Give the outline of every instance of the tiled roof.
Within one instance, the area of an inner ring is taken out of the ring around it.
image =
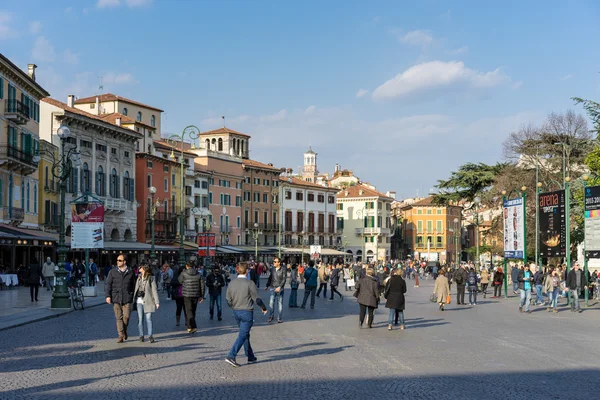
[[[95,103],[97,97],[100,102],[115,101],[121,101],[130,103],[136,105],[151,109],[156,110],[160,112],[164,112],[161,109],[141,103],[127,98],[115,95],[111,93],[101,94],[101,95],[82,98],[75,100],[75,104],[80,104]]]
[[[144,123],[137,121],[134,119],[130,117],[120,113],[116,112],[117,113],[105,114],[99,115],[99,117],[108,122],[116,125],[116,120],[117,118],[121,118],[121,124],[136,124],[140,125],[145,126],[152,129],[156,129],[156,127],[153,127]]]
[[[302,186],[323,190],[327,190],[329,191],[336,190],[337,192],[337,189],[332,188],[313,183],[294,177],[285,177],[281,176],[279,180],[283,183],[287,182],[293,185]]]
[[[205,132],[202,132],[201,135],[218,134],[228,134],[228,133],[250,138],[250,136],[234,130],[230,129],[226,127],[221,128]]]
[[[249,166],[249,167],[265,169],[273,171],[279,172],[283,169],[275,167],[271,164],[272,165],[262,163],[254,160],[253,160],[246,159],[242,161],[242,165],[245,166]]]
[[[44,96],[49,96],[50,94],[34,80],[24,71],[16,65],[9,59],[0,53],[0,60],[6,62],[10,68],[14,69],[14,71],[21,75],[22,80],[23,79],[33,86]]]
[[[113,123],[104,119],[100,116],[94,115],[73,107],[69,107],[67,104],[54,99],[49,97],[45,97],[41,101],[52,105],[74,114],[78,115],[112,125],[113,125],[117,128],[122,129],[133,134],[138,136],[142,136],[141,134],[132,130],[122,127],[120,127]]]
[[[436,206],[440,207],[441,206],[433,203],[433,198],[432,196],[428,196],[428,197],[414,203],[409,206]],[[443,207],[462,207],[458,205],[452,204]]]
[[[154,140],[154,142],[155,146],[164,148],[169,150],[173,149],[175,153],[180,152],[182,147],[181,142],[178,141],[175,146],[172,145],[165,141],[158,140]],[[183,147],[184,153],[186,156],[197,157],[197,154],[194,153],[190,151],[191,149],[191,144],[184,142],[183,143]]]
[[[349,186],[348,188],[342,189],[338,192],[338,198],[356,198],[379,197],[385,199],[394,200],[394,199],[378,191],[364,185],[359,184],[357,185]],[[348,195],[345,193],[348,192]]]

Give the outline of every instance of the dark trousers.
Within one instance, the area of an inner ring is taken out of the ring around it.
[[[197,329],[195,314],[196,316],[196,311],[198,300],[198,298],[192,297],[183,297],[184,303],[186,321],[186,325],[188,329]]]
[[[466,285],[461,285],[457,284],[457,304],[466,304],[464,303],[465,293],[465,289]]]
[[[497,284],[499,285],[494,285],[494,296],[496,297],[500,297],[501,295],[502,288],[502,284]]]
[[[343,298],[342,294],[337,290],[337,286],[331,285],[330,286],[331,291],[331,295],[330,299],[333,300],[334,296],[334,293],[336,293],[341,297],[339,298]]]
[[[311,303],[310,304],[311,308],[314,308],[315,303],[315,299],[316,287],[307,287],[305,286],[304,296],[303,301],[301,307],[304,308],[306,304],[309,297],[310,295],[311,299]]]
[[[131,312],[131,303],[126,304],[113,304],[113,309],[115,316],[116,320],[116,324],[119,337],[124,337],[127,331],[129,321]]]
[[[324,298],[328,297],[327,296],[327,283],[325,282],[321,282],[318,289],[316,293],[316,296],[319,297],[321,292],[322,289],[324,293]]]
[[[30,291],[31,301],[33,302],[35,298],[35,301],[38,301],[39,285],[40,284],[30,284]]]
[[[174,297],[176,304],[176,317],[180,318],[182,310],[183,310],[185,315],[184,302],[184,301],[183,297],[176,297],[175,299]]]
[[[482,283],[482,289],[483,297],[486,298],[487,292],[488,283]]]
[[[368,309],[368,321],[367,325],[370,327],[372,325],[373,321],[375,307],[365,306],[367,305],[360,304],[360,308],[359,321],[361,325],[364,323],[365,316]]]
[[[89,276],[89,282],[90,286],[96,286],[96,274],[90,273]]]

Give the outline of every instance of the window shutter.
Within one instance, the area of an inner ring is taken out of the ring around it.
[[[135,199],[134,192],[135,188],[134,184],[134,180],[133,178],[129,178],[129,200],[132,201]]]
[[[120,198],[120,181],[118,176],[119,175],[115,176],[115,183],[116,189],[115,198]]]
[[[77,194],[78,182],[78,170],[79,169],[75,168],[73,170],[73,186],[72,188],[73,192],[72,192],[73,194]]]
[[[97,172],[95,172],[95,190],[96,194],[100,196],[101,195],[100,186],[100,180],[99,173]]]
[[[367,228],[367,219],[366,215],[363,219],[364,224],[364,228]]]
[[[124,188],[123,198],[127,200],[127,196],[129,195],[128,190],[128,179],[127,177],[123,177],[123,190]]]
[[[0,99],[3,99],[4,97],[4,85],[3,78],[0,77]]]
[[[114,175],[110,175],[110,181],[109,179],[110,184],[109,187],[109,191],[110,197],[115,197],[115,185],[114,183],[115,177]]]

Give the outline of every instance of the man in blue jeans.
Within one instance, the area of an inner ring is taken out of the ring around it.
[[[225,285],[225,280],[220,270],[220,266],[215,266],[210,274],[208,275],[206,284],[208,287],[210,297],[209,308],[210,320],[213,320],[214,314],[214,307],[216,302],[217,308],[217,313],[218,321],[222,321],[222,289]]]
[[[225,360],[229,364],[235,367],[240,367],[236,360],[237,354],[243,345],[249,363],[256,363],[257,359],[254,354],[250,342],[250,331],[253,324],[253,312],[255,304],[259,306],[264,314],[268,313],[264,303],[257,295],[257,288],[253,281],[247,279],[248,265],[246,262],[240,262],[237,267],[238,276],[228,286],[226,294],[226,301],[233,311],[234,317],[239,325],[239,334]]]
[[[543,285],[545,276],[542,271],[541,267],[536,267],[535,264],[531,264],[530,269],[537,268],[534,274],[534,283],[536,291],[536,298],[535,305],[544,305],[545,301],[543,295]]]
[[[314,261],[310,259],[309,263],[309,267],[305,270],[304,274],[305,282],[305,286],[304,297],[302,302],[301,309],[305,309],[306,304],[309,297],[311,297],[311,301],[310,305],[311,309],[314,309],[315,303],[315,296],[317,288],[317,279],[318,273],[314,266]]]
[[[518,283],[520,291],[520,302],[519,311],[523,313],[523,306],[525,306],[525,310],[527,313],[531,313],[530,307],[531,297],[531,292],[533,280],[533,275],[530,270],[528,264],[525,264],[524,269],[519,271],[517,278]]]
[[[273,321],[275,310],[275,300],[278,305],[278,323],[282,323],[284,289],[287,277],[287,269],[281,267],[280,258],[275,258],[273,262],[274,266],[271,268],[265,291],[271,289],[269,302],[270,314],[268,321],[269,323]]]

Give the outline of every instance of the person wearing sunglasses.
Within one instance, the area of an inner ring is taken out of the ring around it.
[[[131,306],[134,296],[135,280],[135,276],[133,272],[127,265],[125,256],[122,253],[117,258],[117,268],[110,270],[106,281],[105,290],[106,302],[113,305],[114,314],[115,314],[118,336],[117,343],[122,343],[128,339],[127,329],[131,312]]]

